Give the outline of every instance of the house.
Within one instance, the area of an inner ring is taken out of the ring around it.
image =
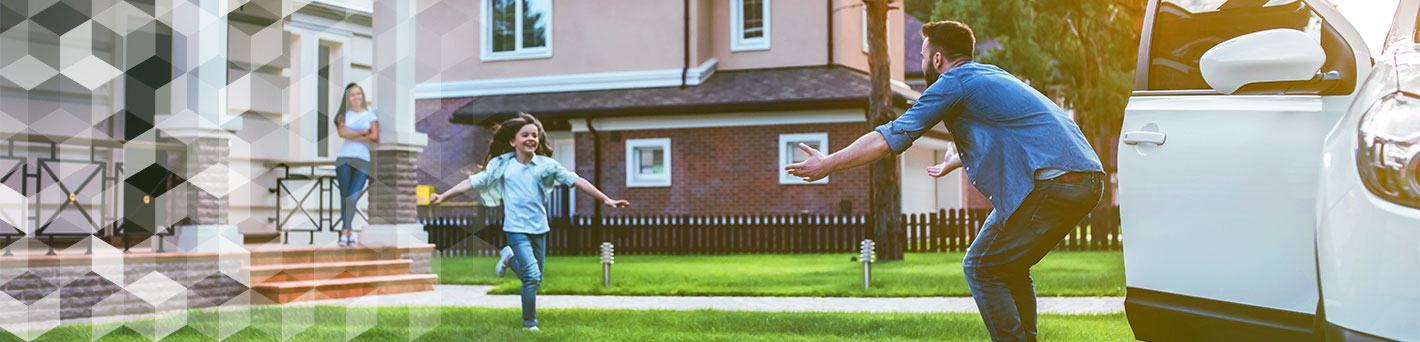
[[[865,14],[861,1],[711,0],[662,1],[630,0],[587,2],[536,0],[445,0],[424,2],[418,18],[417,129],[430,137],[419,161],[419,183],[446,189],[477,169],[485,158],[491,125],[520,112],[530,112],[545,122],[555,158],[614,197],[631,200],[632,208],[603,211],[589,196],[576,196],[574,213],[611,215],[834,214],[861,214],[870,211],[869,173],[866,167],[839,173],[811,184],[787,175],[782,167],[806,156],[793,147],[802,142],[826,151],[841,149],[873,128],[865,121],[869,86]],[[949,146],[941,124],[915,143],[901,158],[903,212],[926,212],[962,206],[961,178],[932,179],[924,169],[940,161]],[[904,81],[905,55],[918,53],[904,50],[904,13],[896,8],[888,13],[894,107],[905,112],[917,95]],[[472,195],[453,201],[476,205]]]
[[[425,141],[413,126],[414,51],[395,48],[399,42],[413,42],[414,4],[403,0],[233,1],[6,1],[0,5],[0,47],[0,189],[0,284],[10,295],[0,299],[0,330],[27,334],[45,332],[35,322],[215,306],[233,306],[433,289],[432,250],[414,216],[414,170],[397,166],[412,165]],[[329,194],[329,174],[340,140],[331,138],[331,117],[345,83],[362,83],[381,118],[382,138],[372,155],[384,167],[375,169],[367,207],[361,217],[365,247],[334,248],[332,208],[318,200]],[[181,326],[144,335],[158,340]]]

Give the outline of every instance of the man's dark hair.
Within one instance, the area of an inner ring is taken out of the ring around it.
[[[952,21],[937,21],[924,24],[922,28],[923,37],[927,38],[932,50],[941,54],[948,60],[973,60],[975,40],[974,35],[970,27],[960,22]]]

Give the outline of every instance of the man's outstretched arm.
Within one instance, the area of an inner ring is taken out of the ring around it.
[[[809,158],[802,162],[786,166],[786,170],[794,176],[801,177],[806,181],[814,181],[825,177],[832,173],[864,165],[893,153],[886,140],[880,132],[874,131],[864,135],[844,149],[826,156],[822,153],[803,144],[799,144],[799,148],[809,154]]]

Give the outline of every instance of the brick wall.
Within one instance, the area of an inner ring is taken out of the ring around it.
[[[820,124],[624,131],[619,132],[600,131],[602,167],[602,181],[598,186],[611,197],[630,200],[632,207],[624,209],[603,209],[603,215],[634,215],[677,214],[711,215],[726,214],[792,214],[796,213],[839,214],[841,201],[849,201],[853,215],[867,213],[869,208],[868,168],[862,167],[831,175],[828,184],[800,185],[783,185],[779,183],[778,143],[780,134],[828,132],[829,150],[837,151],[871,130],[866,123]],[[626,188],[626,139],[671,138],[672,185],[668,187]],[[576,172],[584,178],[593,180],[593,138],[591,133],[576,133]],[[589,195],[577,193],[577,213],[590,216],[595,201]],[[618,132],[620,139],[611,139]]]

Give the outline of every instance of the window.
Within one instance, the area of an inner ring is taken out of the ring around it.
[[[1152,30],[1147,65],[1148,70],[1145,90],[1204,90],[1211,89],[1203,78],[1198,65],[1200,57],[1214,46],[1227,40],[1250,33],[1271,29],[1288,28],[1303,31],[1318,39],[1328,57],[1321,71],[1338,71],[1342,76],[1344,85],[1354,81],[1354,62],[1350,56],[1351,49],[1330,24],[1321,20],[1302,0],[1285,0],[1257,1],[1243,5],[1234,5],[1225,0],[1164,0],[1159,4]],[[1345,91],[1349,92],[1351,86],[1341,86]]]
[[[626,161],[627,169],[627,187],[663,187],[671,185],[670,138],[659,138],[657,139],[626,139],[627,157]]]
[[[805,160],[810,156],[797,146],[802,143],[821,152],[827,151],[828,145],[828,133],[801,133],[799,134],[781,134],[779,138],[779,165],[778,169],[780,184],[828,184],[828,177],[812,182],[806,182],[801,178],[790,175],[784,169],[787,165]]]
[[[770,14],[770,0],[733,0],[731,8],[732,33],[731,46],[732,51],[766,50],[770,48],[771,27]]]
[[[539,58],[551,57],[552,9],[551,0],[482,0],[483,21],[482,30],[482,61],[497,60]]]
[[[329,157],[329,135],[333,116],[339,113],[331,113],[330,102],[317,99],[315,102],[317,106],[317,135],[318,139],[317,156],[322,158]],[[331,82],[330,74],[331,54],[330,46],[322,44],[318,48],[317,90],[315,96],[324,96],[330,94]],[[337,98],[343,105],[346,94],[341,94]]]

